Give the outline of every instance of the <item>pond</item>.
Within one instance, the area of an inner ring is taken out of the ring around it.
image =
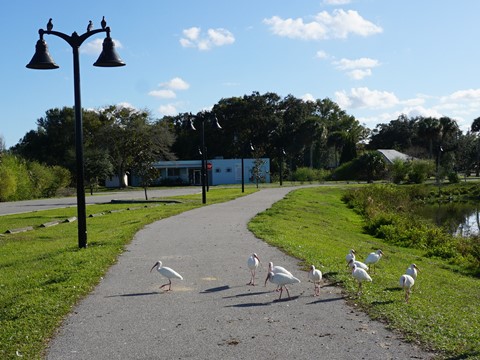
[[[480,204],[476,202],[452,203],[431,205],[423,206],[418,212],[419,215],[423,217],[431,220],[438,226],[444,227],[449,233],[457,236],[468,237],[480,234]]]

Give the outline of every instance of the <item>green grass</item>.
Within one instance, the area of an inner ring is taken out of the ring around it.
[[[301,260],[305,266],[313,264],[322,271],[328,280],[342,285],[350,302],[368,312],[372,318],[385,321],[390,328],[401,330],[407,340],[421,344],[425,348],[441,352],[441,357],[472,358],[480,358],[480,280],[453,272],[442,260],[423,257],[422,251],[389,245],[364,233],[362,229],[363,223],[361,218],[340,201],[343,190],[339,187],[318,187],[297,190],[252,220],[249,226],[254,233],[268,243]],[[346,268],[345,256],[352,247],[356,250],[358,259],[363,261],[369,253],[377,249],[382,249],[386,255],[380,261],[376,273],[372,275],[373,282],[365,284],[362,296],[356,296],[357,285]],[[399,278],[411,263],[416,263],[421,269],[409,303],[405,304],[403,291],[398,287]]]
[[[389,327],[402,330],[407,340],[421,343],[425,347],[459,359],[480,357],[480,288],[478,279],[457,274],[440,259],[425,258],[421,251],[391,246],[363,233],[361,218],[341,202],[342,187],[322,187],[299,189],[252,220],[249,226],[261,238],[303,261],[305,265],[315,264],[331,282],[337,282],[343,286],[350,302],[365,310],[374,318],[387,321]],[[183,203],[144,207],[145,204],[111,204],[87,206],[87,215],[130,207],[142,207],[136,210],[111,213],[87,219],[88,235],[88,249],[78,249],[76,222],[60,224],[50,228],[39,228],[40,224],[57,219],[63,219],[77,215],[75,207],[0,217],[0,234],[9,229],[34,226],[35,230],[23,233],[0,236],[0,359],[17,359],[16,351],[27,359],[40,359],[46,344],[65,316],[79,300],[90,292],[105,272],[117,259],[136,232],[148,223],[201,206],[201,196],[197,195],[178,197]],[[364,259],[369,252],[381,248],[385,254],[371,283],[365,284],[363,294],[356,297],[357,286],[346,269],[344,258],[350,248],[355,248],[359,259]],[[405,304],[403,293],[398,287],[398,279],[412,261],[422,269],[409,304]],[[243,194],[236,188],[211,188],[207,197],[208,204],[230,200]],[[254,187],[246,187],[245,195],[255,191]]]
[[[17,353],[27,359],[40,359],[48,339],[52,336],[64,317],[80,299],[89,293],[111,265],[115,263],[118,256],[142,227],[154,221],[202,206],[200,195],[176,197],[183,202],[176,204],[134,204],[108,204],[87,206],[87,215],[125,208],[122,212],[107,213],[102,216],[87,218],[88,240],[88,249],[78,249],[77,223],[62,223],[53,227],[41,228],[41,224],[57,219],[62,220],[76,215],[76,208],[68,208],[4,216],[0,217],[0,233],[4,234],[7,229],[14,229],[33,225],[35,230],[22,233],[0,236],[0,359],[18,359]],[[226,201],[254,192],[254,188],[247,187],[243,195],[239,189],[211,189],[208,193],[207,200],[208,204]],[[125,210],[129,207],[137,207],[137,210]]]

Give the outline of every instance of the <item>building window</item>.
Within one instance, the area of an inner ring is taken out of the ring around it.
[[[227,173],[231,173],[232,172],[232,168],[227,168],[226,171]]]
[[[176,177],[180,176],[180,169],[178,168],[168,168],[167,171],[167,176],[170,177]]]
[[[216,173],[220,173],[221,171],[221,169],[220,168],[216,168],[215,171]]]

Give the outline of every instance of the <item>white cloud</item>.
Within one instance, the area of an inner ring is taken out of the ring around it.
[[[348,76],[355,80],[360,80],[373,74],[371,69],[380,65],[379,61],[375,59],[367,58],[361,58],[352,60],[350,59],[342,58],[341,60],[333,62],[337,69],[347,71]]]
[[[161,83],[160,86],[163,87],[170,89],[177,90],[186,90],[191,86],[187,82],[179,77],[175,77],[167,82]]]
[[[176,98],[176,93],[173,91],[169,89],[163,89],[159,90],[153,90],[148,93],[148,95],[164,99],[167,99]]]
[[[338,68],[342,70],[347,70],[365,68],[372,68],[376,67],[380,65],[379,61],[374,59],[368,58],[361,58],[353,60],[344,58],[340,60],[333,63],[338,67],[336,68]]]
[[[469,89],[467,90],[460,90],[453,93],[441,99],[442,102],[452,101],[470,101],[474,100],[476,101],[480,100],[480,89]]]
[[[329,57],[329,55],[324,51],[320,50],[316,52],[316,58],[323,59],[328,59]]]
[[[365,87],[359,88],[352,88],[348,94],[346,91],[339,91],[335,92],[335,98],[338,105],[342,108],[353,109],[360,108],[379,109],[392,107],[400,103],[399,99],[393,93],[384,91],[372,90]]]
[[[153,90],[148,93],[148,95],[163,99],[169,99],[176,98],[176,94],[174,90],[187,90],[191,85],[179,77],[176,77],[166,82],[160,83],[159,85],[162,89],[157,90]]]
[[[347,75],[351,78],[355,80],[360,80],[368,76],[371,76],[372,72],[371,69],[357,69],[347,72]]]
[[[382,28],[365,19],[359,15],[357,11],[337,9],[330,14],[325,11],[319,13],[315,16],[313,21],[305,23],[302,18],[292,19],[283,19],[278,16],[274,16],[268,19],[262,20],[265,24],[270,26],[270,30],[276,35],[295,39],[310,40],[322,40],[336,38],[346,39],[350,34],[360,35],[365,37],[383,32]]]
[[[98,38],[97,38],[87,43],[86,43],[80,47],[80,52],[83,54],[95,55],[99,56],[102,50],[103,40],[104,39]],[[123,47],[121,43],[118,40],[114,39],[113,40],[115,47],[116,48],[121,48]]]
[[[162,115],[167,116],[173,116],[177,114],[179,112],[174,104],[165,104],[167,105],[162,105],[158,108],[158,112]]]
[[[188,29],[183,30],[184,37],[180,38],[180,43],[182,47],[189,47],[196,48],[202,51],[210,50],[214,47],[218,47],[235,43],[235,38],[231,32],[223,28],[212,29],[208,29],[206,34],[201,34],[201,28],[197,27],[193,27]]]
[[[309,93],[307,93],[303,95],[299,98],[305,102],[310,101],[314,102],[316,101],[315,97],[311,94]]]

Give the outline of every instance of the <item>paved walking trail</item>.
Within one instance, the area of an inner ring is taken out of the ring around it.
[[[374,321],[346,304],[340,288],[332,286],[322,286],[320,297],[313,297],[313,285],[307,281],[307,274],[299,269],[297,260],[255,238],[247,229],[246,224],[254,216],[285,196],[292,188],[276,188],[263,190],[227,203],[210,205],[153,223],[137,233],[130,245],[94,291],[75,308],[51,343],[46,355],[47,359],[301,359],[428,359],[433,356],[412,344],[404,343],[399,336],[385,329],[383,324]],[[273,284],[263,285],[269,260],[290,269],[302,282],[289,287],[292,299],[277,301],[278,295]],[[156,271],[148,272],[157,260],[181,273],[185,281],[173,280],[173,291],[165,292],[158,287],[166,282]],[[246,263],[247,257],[255,251],[262,261],[257,277],[258,286],[247,286],[250,276]]]

